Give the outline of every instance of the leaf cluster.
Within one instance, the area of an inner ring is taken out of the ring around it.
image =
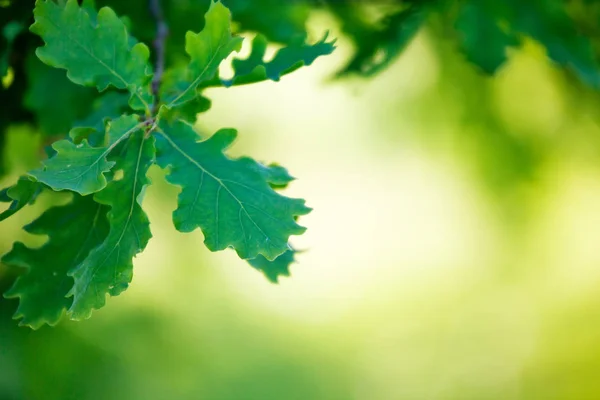
[[[457,49],[484,74],[495,74],[506,62],[512,50],[533,39],[545,48],[550,59],[593,89],[600,85],[598,62],[600,7],[592,0],[504,0],[412,0],[367,2],[351,0],[235,0],[161,1],[170,32],[162,44],[164,58],[149,48],[158,38],[157,24],[146,0],[4,0],[0,5],[0,177],[8,167],[2,157],[8,126],[33,121],[44,135],[48,159],[0,193],[0,200],[9,206],[0,215],[0,222],[35,201],[41,192],[62,191],[72,193],[71,203],[50,209],[25,228],[29,233],[48,236],[48,243],[34,250],[18,242],[2,260],[7,265],[25,267],[29,272],[19,278],[7,295],[21,299],[17,316],[27,325],[54,324],[65,311],[72,319],[82,319],[105,304],[106,294],[117,295],[127,288],[132,276],[132,259],[145,248],[151,236],[148,219],[141,206],[148,180],[145,173],[153,163],[167,171],[167,180],[181,189],[173,218],[176,228],[184,233],[201,228],[208,248],[215,251],[230,247],[273,282],[288,273],[295,254],[288,237],[304,232],[296,219],[309,211],[302,200],[284,197],[278,191],[294,179],[280,165],[265,165],[249,158],[232,159],[225,154],[237,132],[224,128],[202,142],[192,126],[199,114],[212,106],[204,94],[206,88],[226,88],[280,78],[334,50],[333,42],[324,37],[310,44],[306,27],[311,10],[324,10],[334,16],[356,50],[336,76],[358,75],[368,77],[378,74],[393,62],[423,28],[453,40]],[[240,32],[255,32],[249,57],[235,56],[241,45]],[[226,79],[219,75],[219,65],[233,54],[233,76]],[[281,47],[272,57],[266,56],[270,43]]]
[[[44,324],[55,324],[65,312],[72,319],[81,321],[105,305],[107,295],[115,296],[126,290],[133,277],[133,258],[144,250],[151,238],[150,223],[142,207],[145,190],[150,183],[146,173],[153,163],[166,170],[168,182],[180,188],[177,208],[172,215],[175,228],[182,232],[190,232],[198,228],[203,232],[206,246],[212,251],[230,248],[273,281],[288,273],[295,252],[289,243],[290,236],[302,234],[306,229],[297,223],[297,218],[310,212],[304,200],[285,197],[277,191],[295,179],[280,165],[264,165],[249,157],[231,158],[225,152],[238,135],[234,129],[222,129],[203,141],[192,126],[196,115],[205,109],[201,94],[206,87],[227,87],[269,80],[274,80],[333,51],[333,43],[324,39],[312,45],[300,42],[281,48],[270,61],[265,60],[267,40],[259,35],[254,39],[251,55],[245,59],[234,58],[234,76],[228,80],[219,78],[219,67],[224,60],[241,49],[242,38],[232,32],[230,10],[219,1],[211,2],[206,12],[203,28],[198,32],[188,31],[185,36],[186,65],[168,65],[165,71],[150,62],[150,48],[129,33],[126,22],[109,7],[96,8],[93,2],[37,0],[34,10],[34,21],[29,30],[43,40],[29,69],[52,67],[65,74],[73,89],[63,93],[65,103],[90,99],[87,109],[54,119],[50,113],[60,113],[61,109],[48,108],[43,98],[52,94],[34,93],[24,101],[41,116],[47,114],[47,129],[57,133],[70,124],[68,138],[55,141],[48,150],[49,156],[40,167],[27,173],[14,185],[0,192],[0,201],[9,203],[8,209],[0,214],[0,222],[34,201],[42,191],[64,191],[72,194],[69,204],[50,208],[24,229],[31,234],[48,236],[47,242],[41,248],[31,248],[18,241],[2,259],[5,264],[26,269],[4,296],[20,298],[16,316],[23,324],[36,328]],[[52,75],[34,74],[47,90],[53,87]]]

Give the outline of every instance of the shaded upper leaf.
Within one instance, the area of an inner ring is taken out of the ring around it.
[[[502,15],[501,10],[506,5],[498,2],[483,1],[473,1],[465,3],[461,9],[460,13],[456,22],[456,27],[461,34],[462,44],[463,50],[470,61],[477,65],[485,72],[492,75],[507,59],[507,49],[518,44],[517,38],[510,32],[500,26],[500,21],[496,19],[498,15]]]
[[[518,0],[506,0],[506,3],[512,7],[511,14],[511,20],[514,30],[531,37],[546,47],[550,59],[573,72],[585,83],[595,88],[600,88],[600,68],[594,55],[590,40],[581,34],[561,3],[554,0],[530,0],[526,2]]]
[[[67,70],[67,75],[73,82],[88,86],[95,86],[102,91],[111,85],[121,89],[126,89],[132,94],[131,107],[140,110],[150,110],[150,106],[153,102],[149,84],[150,80],[149,50],[144,44],[138,43],[128,35],[125,25],[110,8],[104,7],[95,15],[90,15],[90,7],[80,7],[76,0],[67,0],[65,5],[57,4],[50,0],[38,0],[34,10],[35,22],[29,29],[43,38],[45,46],[38,48],[36,54],[46,64]]]
[[[15,185],[0,191],[0,202],[10,202],[9,208],[1,213],[0,214],[0,222],[15,214],[28,204],[32,204],[36,199],[43,187],[37,182],[32,181],[26,177],[21,177]]]
[[[85,197],[75,195],[73,201],[68,205],[51,208],[35,221],[24,228],[27,232],[37,235],[48,235],[48,240],[41,248],[29,248],[19,242],[15,243],[12,250],[2,258],[2,262],[10,266],[27,268],[27,273],[17,278],[11,289],[4,294],[8,298],[20,298],[19,305],[14,317],[21,319],[20,325],[27,325],[35,329],[45,324],[53,325],[57,323],[65,310],[70,306],[72,299],[65,297],[73,285],[73,279],[67,276],[67,272],[81,262],[91,250],[102,242],[108,233],[108,224],[106,219],[107,207],[97,203],[89,196]]]
[[[95,94],[95,89],[82,87],[70,81],[66,76],[65,71],[49,67],[42,62],[32,53],[27,59],[26,65],[28,77],[28,84],[23,104],[35,115],[38,125],[45,135],[59,135],[63,136],[68,133],[75,121],[90,111]]]
[[[359,3],[330,2],[330,9],[340,18],[342,25],[342,30],[353,39],[357,48],[356,52],[344,68],[337,75],[358,74],[365,76],[372,76],[386,67],[399,55],[410,42],[422,26],[430,10],[428,2],[423,0],[411,2],[402,10],[388,14],[376,24],[365,22],[364,13]]]
[[[116,296],[126,289],[131,281],[133,272],[132,258],[144,249],[151,237],[148,218],[141,207],[141,195],[149,182],[146,173],[154,158],[154,138],[144,140],[144,132],[140,131],[131,136],[126,145],[125,153],[117,161],[116,168],[123,171],[123,178],[111,181],[104,190],[94,195],[94,200],[110,208],[107,216],[110,230],[105,240],[89,254],[89,256],[68,273],[74,278],[75,283],[69,295],[73,296],[73,302],[68,312],[70,317],[77,320],[88,318],[93,310],[103,307],[106,301],[106,294]]]
[[[91,147],[85,139],[79,145],[67,140],[56,141],[52,146],[56,153],[53,157],[44,162],[44,168],[32,171],[29,174],[39,181],[44,183],[55,190],[69,190],[77,192],[83,195],[87,195],[103,189],[107,183],[104,174],[114,166],[115,162],[107,160],[107,155],[123,140],[133,133],[141,128],[137,116],[124,116],[111,122],[108,128],[108,143],[102,147]]]
[[[87,139],[90,145],[97,147],[103,145],[106,136],[105,133],[106,128],[105,125],[108,120],[116,119],[124,113],[128,107],[128,95],[118,92],[107,92],[94,101],[92,111],[84,118],[75,122],[73,127],[68,134],[75,144],[79,144],[83,139]]]
[[[186,32],[186,50],[191,60],[186,70],[175,70],[170,78],[168,73],[161,88],[161,101],[169,107],[176,107],[194,99],[197,95],[197,89],[202,83],[211,79],[217,73],[220,63],[234,51],[239,51],[243,38],[231,36],[231,14],[227,8],[217,1],[212,3],[205,17],[205,27],[200,33]]]
[[[257,35],[252,42],[252,51],[248,58],[244,59],[234,59],[232,63],[234,74],[233,78],[222,81],[226,86],[237,85],[262,81],[269,79],[275,81],[279,81],[280,77],[301,67],[310,65],[314,60],[320,56],[331,54],[335,48],[334,41],[326,42],[327,34],[321,40],[313,45],[308,45],[302,41],[291,44],[277,51],[271,61],[264,61],[268,43],[266,38],[262,35]]]
[[[269,176],[264,167],[250,158],[230,159],[222,153],[237,136],[234,130],[221,130],[207,140],[201,142],[192,127],[182,122],[176,122],[170,125],[162,122],[157,137],[157,163],[163,168],[171,167],[166,180],[182,187],[178,202],[178,206],[173,215],[174,224],[179,231],[188,232],[200,227],[204,233],[206,246],[213,251],[233,247],[242,259],[255,258],[259,253],[272,260],[290,248],[287,243],[290,235],[301,235],[306,230],[295,222],[295,216],[307,214],[311,209],[304,205],[304,200],[287,198],[276,193],[269,185]],[[281,176],[273,175],[273,180],[280,180]]]

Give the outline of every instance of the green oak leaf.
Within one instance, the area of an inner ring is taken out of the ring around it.
[[[46,45],[37,49],[36,54],[44,63],[57,68],[67,69],[67,77],[77,84],[88,86],[96,86],[101,92],[111,85],[119,89],[127,89],[132,95],[130,104],[133,109],[150,111],[153,100],[150,87],[151,69],[149,62],[149,50],[147,46],[137,42],[128,35],[125,25],[110,8],[104,7],[95,15],[90,15],[90,7],[79,7],[77,0],[70,0],[57,4],[50,0],[37,0],[34,12],[35,22],[29,30],[42,37]]]
[[[251,54],[245,59],[233,59],[232,66],[234,70],[234,75],[231,79],[222,81],[225,86],[239,85],[263,81],[269,79],[275,81],[279,81],[282,76],[294,71],[303,66],[309,66],[320,56],[331,54],[335,48],[334,41],[327,42],[327,33],[322,39],[313,45],[308,45],[302,41],[293,43],[278,50],[272,60],[268,61],[264,60],[268,42],[265,36],[261,35],[257,35],[253,40]]]
[[[263,273],[268,280],[274,283],[277,283],[280,276],[290,276],[290,265],[295,262],[295,257],[296,251],[292,249],[289,249],[275,259],[271,261],[261,255],[257,256],[256,258],[247,260],[250,265]]]
[[[250,265],[263,273],[268,280],[277,284],[279,276],[290,276],[289,266],[295,261],[296,250],[289,246],[289,249],[272,261],[260,255],[255,258],[247,260]],[[260,168],[272,189],[284,189],[287,185],[296,178],[291,176],[285,168],[276,164],[272,164],[267,167]]]
[[[105,305],[107,293],[114,297],[126,289],[131,281],[133,273],[132,258],[146,247],[151,235],[148,218],[140,205],[145,188],[149,183],[146,172],[154,160],[154,138],[144,139],[144,132],[140,131],[133,134],[126,144],[123,156],[118,159],[115,168],[123,171],[122,179],[111,181],[106,188],[94,195],[94,201],[111,208],[107,215],[110,230],[107,238],[88,255],[81,263],[67,273],[74,278],[75,283],[68,295],[73,297],[73,302],[68,311],[70,318],[77,320],[88,318],[94,309],[99,309]]]
[[[55,325],[60,319],[65,310],[70,307],[72,299],[65,296],[73,285],[73,279],[67,276],[67,272],[78,264],[98,245],[105,239],[108,233],[108,224],[106,216],[109,207],[94,202],[91,196],[74,195],[73,201],[67,205],[51,208],[35,221],[24,228],[27,232],[37,235],[48,235],[48,240],[41,248],[29,248],[19,242],[15,243],[11,251],[2,257],[2,262],[10,266],[27,268],[28,272],[17,278],[13,286],[5,293],[5,297],[20,299],[14,318],[21,319],[20,324],[36,329],[44,324]]]
[[[275,189],[282,189],[288,186],[289,183],[296,179],[288,173],[287,169],[277,164],[273,163],[266,167],[260,165],[266,179],[271,187]]]
[[[180,70],[174,70],[175,79],[167,74],[161,87],[161,101],[166,104],[167,108],[173,108],[195,99],[198,95],[197,91],[205,81],[208,81],[217,74],[219,65],[234,51],[239,51],[242,43],[242,38],[233,36],[231,32],[231,15],[228,9],[221,3],[217,1],[212,3],[205,17],[205,27],[200,33],[186,32],[186,51],[191,61],[184,73]]]
[[[530,0],[526,2],[518,0],[506,0],[507,5],[512,7],[511,14],[514,30],[531,37],[546,47],[549,58],[561,66],[570,70],[578,76],[580,80],[594,88],[600,88],[600,79],[599,66],[589,38],[581,34],[579,28],[563,7],[559,7],[560,3],[553,0]]]
[[[357,50],[346,66],[338,72],[337,76],[345,76],[351,74],[358,74],[364,76],[373,76],[385,68],[405,49],[421,28],[430,12],[429,1],[417,1],[408,3],[400,11],[387,15],[375,24],[366,22],[364,16],[363,5],[357,2],[330,2],[329,5],[332,11],[341,19],[342,29],[355,43]]]
[[[26,177],[21,177],[15,185],[0,191],[0,202],[10,202],[9,208],[0,213],[0,222],[1,222],[13,215],[19,211],[28,204],[33,204],[42,190],[43,186],[37,182],[32,181]]]
[[[507,29],[503,29],[496,17],[501,12],[504,5],[499,3],[483,0],[481,1],[473,1],[464,3],[456,22],[456,29],[460,32],[462,41],[461,45],[468,60],[480,67],[486,74],[494,74],[498,68],[506,62],[507,58],[507,48],[518,45],[518,39]]]
[[[236,132],[230,129],[222,129],[207,140],[199,142],[199,137],[190,125],[182,122],[167,123],[162,121],[157,131],[157,162],[162,168],[169,169],[167,180],[172,184],[181,186],[182,190],[178,199],[178,206],[173,215],[174,224],[181,232],[190,232],[200,227],[205,237],[205,244],[213,252],[232,246],[243,260],[263,255],[270,261],[289,249],[288,242],[290,235],[300,235],[306,230],[295,222],[295,216],[307,214],[311,209],[305,206],[304,200],[287,198],[275,192],[269,185],[270,176],[263,166],[249,158],[230,159],[222,152],[235,140]],[[280,181],[281,177],[275,173],[273,180]]]
[[[161,109],[161,118],[165,118],[171,120],[182,119],[191,123],[196,122],[197,115],[210,109],[212,105],[210,100],[201,94],[201,90],[208,86],[209,82],[213,82],[215,86],[221,86],[221,82],[216,75],[212,80],[206,82],[195,91],[195,97],[174,108],[169,108],[165,107]],[[167,71],[163,77],[162,84],[162,89],[166,91],[162,94],[168,97],[168,91],[173,89],[173,94],[175,95],[185,90],[185,87],[177,88],[181,84],[187,82],[188,78],[188,72],[186,68],[174,68]]]
[[[107,128],[108,144],[102,147],[91,147],[85,139],[79,145],[67,140],[63,140],[53,143],[52,148],[57,152],[54,156],[43,163],[45,168],[31,171],[29,175],[57,191],[62,190],[72,190],[84,196],[104,189],[107,183],[104,173],[109,172],[116,162],[107,160],[108,154],[123,140],[142,127],[137,116],[123,116],[111,122]]]

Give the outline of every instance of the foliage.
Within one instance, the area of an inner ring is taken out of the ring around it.
[[[342,33],[354,44],[355,52],[335,76],[373,76],[388,67],[423,29],[437,31],[454,40],[454,45],[484,74],[496,74],[509,59],[512,49],[521,47],[527,40],[534,40],[546,49],[549,59],[594,89],[600,85],[597,60],[598,38],[594,23],[600,11],[591,1],[534,0],[526,2],[518,0],[405,0],[400,2],[235,0],[149,1],[83,0],[17,0],[0,2],[0,104],[0,175],[7,168],[2,153],[7,128],[17,123],[34,122],[45,137],[49,158],[0,194],[0,201],[10,204],[0,215],[0,222],[35,201],[40,192],[66,191],[73,196],[69,204],[51,208],[25,228],[30,233],[49,236],[46,245],[34,250],[18,242],[2,260],[6,265],[27,268],[6,295],[21,299],[17,316],[26,325],[55,324],[64,311],[73,319],[86,318],[105,303],[106,294],[117,295],[127,288],[132,278],[132,258],[143,250],[151,236],[148,220],[141,206],[148,179],[145,172],[154,163],[167,171],[167,181],[181,188],[173,218],[176,228],[185,233],[201,228],[208,248],[214,252],[230,247],[273,282],[288,273],[295,254],[288,237],[304,232],[296,220],[310,211],[303,201],[278,194],[293,178],[279,165],[265,165],[249,158],[231,159],[225,152],[237,135],[234,129],[222,129],[202,142],[192,126],[199,114],[211,107],[204,91],[208,88],[225,88],[271,80],[275,81],[335,49],[326,34],[319,40],[310,40],[306,25],[312,10],[324,10],[337,19]],[[241,48],[243,32],[255,32],[250,53],[245,59],[235,55]],[[232,57],[233,76],[225,79],[219,75],[220,64]],[[268,46],[274,44],[280,47],[271,58],[267,57]],[[58,258],[48,256],[68,247]]]
[[[54,142],[42,167],[29,172],[12,187],[3,191],[0,200],[12,203],[0,218],[7,218],[35,200],[39,192],[45,189],[70,192],[73,196],[70,204],[51,208],[25,228],[28,232],[50,237],[45,245],[35,250],[19,242],[1,259],[6,265],[26,268],[28,272],[18,278],[6,296],[20,298],[20,305],[15,316],[24,324],[36,328],[45,323],[55,324],[65,310],[71,319],[87,319],[94,310],[104,306],[107,293],[115,297],[127,288],[133,277],[132,259],[144,249],[151,237],[150,223],[142,207],[144,192],[150,181],[145,175],[154,162],[166,170],[168,181],[182,188],[173,220],[176,228],[185,233],[201,228],[207,247],[213,251],[232,247],[242,259],[262,258],[254,266],[273,279],[288,270],[281,263],[291,263],[289,236],[303,234],[305,229],[296,223],[296,218],[309,212],[303,200],[285,197],[276,191],[292,180],[286,170],[276,165],[267,166],[247,157],[233,159],[223,153],[236,137],[236,130],[224,128],[203,142],[188,121],[203,109],[194,108],[197,99],[208,85],[225,87],[271,79],[275,80],[322,55],[332,53],[333,44],[324,40],[312,45],[298,42],[280,49],[272,61],[263,61],[267,41],[258,35],[250,60],[236,60],[235,76],[229,80],[219,79],[218,68],[222,62],[241,47],[242,38],[232,32],[230,11],[219,1],[211,3],[206,13],[204,27],[199,33],[187,32],[185,39],[189,65],[166,68],[163,76],[162,65],[151,66],[149,47],[129,34],[126,25],[110,7],[104,7],[97,11],[89,0],[81,5],[75,0],[56,3],[47,0],[36,2],[31,30],[45,42],[35,52],[44,64],[63,70],[70,81],[61,106],[81,102],[88,105],[87,112],[58,113],[58,119],[43,117],[49,110],[48,88],[58,84],[48,82],[38,85],[36,79],[53,79],[53,72],[38,73],[40,63],[32,61],[29,70],[34,80],[26,105],[37,114],[44,129],[51,135],[71,124],[69,137]],[[156,43],[157,63],[164,57],[164,43]],[[79,86],[97,88],[100,97]],[[45,93],[37,93],[38,87],[45,87]],[[127,92],[127,102],[122,101],[123,92]],[[65,83],[58,74],[56,82]]]

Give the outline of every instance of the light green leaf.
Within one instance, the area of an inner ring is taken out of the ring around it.
[[[199,227],[204,232],[206,246],[213,252],[232,246],[242,259],[251,259],[261,254],[271,261],[290,248],[287,243],[290,235],[300,235],[306,230],[295,222],[295,216],[307,214],[311,209],[305,206],[304,200],[287,198],[276,193],[269,185],[270,179],[280,180],[281,176],[273,173],[250,158],[229,159],[222,152],[235,140],[236,132],[230,129],[221,130],[205,141],[198,142],[198,136],[190,125],[180,122],[169,124],[161,122],[157,135],[157,163],[163,168],[170,168],[167,177],[168,182],[182,187],[173,217],[176,228],[183,232],[190,232]]]
[[[286,251],[275,259],[271,261],[261,255],[260,255],[253,259],[247,260],[250,265],[263,273],[268,280],[274,283],[277,283],[280,276],[290,276],[290,265],[295,262],[295,257],[296,251],[292,249]]]
[[[186,51],[190,57],[191,61],[184,74],[181,70],[172,72],[176,78],[167,75],[161,88],[161,101],[166,104],[168,108],[176,107],[196,98],[198,89],[203,83],[214,77],[218,70],[220,63],[234,51],[240,51],[242,38],[231,36],[231,15],[228,9],[221,3],[217,1],[212,3],[205,17],[205,27],[200,33],[186,32]]]
[[[154,138],[145,139],[143,130],[131,135],[127,143],[124,155],[119,158],[115,168],[123,171],[122,179],[111,181],[104,190],[93,195],[95,201],[109,207],[108,218],[110,231],[106,239],[90,253],[88,257],[68,273],[74,278],[75,283],[69,294],[74,299],[68,313],[71,318],[77,320],[88,318],[94,309],[99,309],[105,305],[107,293],[114,297],[126,289],[131,281],[133,273],[132,258],[143,250],[151,237],[148,218],[141,207],[141,200],[145,187],[149,182],[146,173],[154,158]]]
[[[120,89],[127,89],[132,95],[130,104],[134,109],[150,111],[153,100],[150,87],[151,68],[148,62],[149,50],[146,45],[136,42],[128,35],[125,25],[110,8],[104,7],[95,15],[90,15],[89,6],[83,8],[78,5],[77,0],[68,0],[65,5],[57,4],[50,0],[38,0],[34,10],[35,22],[30,29],[44,40],[45,46],[38,48],[36,53],[43,62],[54,67],[66,69],[68,78],[79,85],[96,86],[101,92],[111,85]]]
[[[31,171],[29,175],[49,186],[56,191],[63,190],[72,190],[84,196],[104,189],[107,183],[104,173],[108,172],[116,163],[107,159],[108,154],[122,141],[142,127],[137,116],[124,116],[111,122],[108,128],[108,144],[103,147],[91,147],[85,139],[79,145],[67,140],[62,140],[54,143],[52,147],[56,152],[54,156],[45,162],[43,169]]]
[[[51,208],[35,221],[24,228],[27,232],[37,235],[48,235],[48,240],[41,248],[29,248],[17,241],[11,251],[2,258],[2,262],[10,266],[27,268],[27,273],[17,278],[12,288],[5,293],[6,298],[20,298],[19,306],[14,316],[15,319],[21,319],[20,324],[36,329],[45,324],[54,325],[59,321],[64,311],[71,305],[72,299],[65,297],[73,284],[73,279],[67,276],[68,270],[76,266],[88,255],[91,250],[103,241],[108,233],[108,224],[106,219],[107,207],[93,201],[91,196],[84,197],[76,195],[69,205]]]
[[[28,204],[33,204],[39,194],[42,190],[42,185],[36,182],[32,181],[26,177],[21,177],[15,185],[0,191],[0,202],[10,202],[9,208],[1,213],[0,214],[0,222],[1,222],[13,215],[19,211]]]
[[[310,65],[320,56],[331,54],[335,48],[334,41],[327,42],[327,33],[321,40],[313,45],[309,45],[303,42],[297,42],[289,45],[278,50],[271,61],[264,61],[266,51],[268,43],[266,38],[262,35],[257,35],[252,42],[252,51],[248,58],[244,59],[234,59],[232,63],[234,71],[234,76],[229,80],[223,80],[223,84],[226,86],[247,84],[267,80],[279,81],[282,76],[294,71],[301,67]]]

